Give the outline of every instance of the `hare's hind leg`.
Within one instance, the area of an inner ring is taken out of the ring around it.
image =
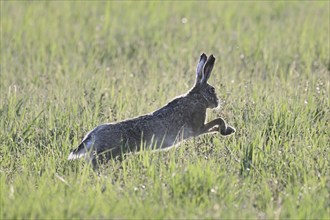
[[[232,134],[236,132],[235,128],[234,128],[225,124],[227,123],[221,118],[217,118],[206,124],[202,127],[201,132],[202,134],[205,133],[213,132],[218,131],[216,132],[220,131],[220,134],[226,136]]]

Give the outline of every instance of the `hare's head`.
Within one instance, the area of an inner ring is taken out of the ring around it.
[[[219,102],[219,100],[215,92],[215,88],[207,83],[207,81],[209,78],[214,65],[215,59],[213,55],[210,55],[209,59],[204,53],[203,53],[200,58],[197,68],[196,73],[196,82],[190,93],[196,93],[200,94],[207,103],[207,107],[210,108],[214,108],[218,106]]]

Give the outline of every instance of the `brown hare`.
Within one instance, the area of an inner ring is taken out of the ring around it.
[[[187,93],[172,100],[168,104],[152,113],[115,123],[108,123],[100,125],[95,128],[86,135],[78,147],[70,153],[68,160],[77,159],[83,157],[94,162],[98,159],[104,161],[132,152],[140,151],[142,145],[154,149],[163,149],[174,145],[180,141],[192,137],[211,132],[219,131],[222,135],[226,136],[236,132],[233,127],[226,125],[226,122],[221,118],[214,119],[211,122],[205,123],[207,108],[214,108],[219,105],[219,101],[215,92],[215,88],[207,83],[215,62],[215,57],[211,54],[209,58],[203,53],[200,57],[196,72],[196,81],[194,86]]]

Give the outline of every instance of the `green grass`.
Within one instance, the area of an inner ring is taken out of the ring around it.
[[[1,1],[0,139],[0,219],[35,218],[143,218],[168,219],[270,218],[329,219],[330,208],[329,137],[330,106],[329,1],[277,2],[107,2],[9,2]],[[86,132],[102,122],[117,121],[154,111],[174,97],[187,91],[194,84],[197,61],[201,52],[212,53],[218,58],[209,83],[215,86],[222,101],[221,111],[208,111],[209,120],[221,115],[237,129],[237,134],[226,139],[218,135],[207,135],[183,142],[178,148],[160,152],[146,151],[129,157],[122,162],[111,161],[96,173],[83,161],[66,161],[71,148],[75,148]]]

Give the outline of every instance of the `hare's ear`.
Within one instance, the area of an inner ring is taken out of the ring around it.
[[[203,68],[202,73],[204,74],[202,74],[203,76],[201,81],[202,83],[206,83],[210,76],[215,62],[215,59],[213,55],[210,55],[210,56],[206,62]]]
[[[203,53],[204,54],[201,54],[199,62],[197,66],[196,73],[196,84],[202,83],[201,82],[201,81],[203,77],[203,69],[204,65],[207,60],[207,56]]]

